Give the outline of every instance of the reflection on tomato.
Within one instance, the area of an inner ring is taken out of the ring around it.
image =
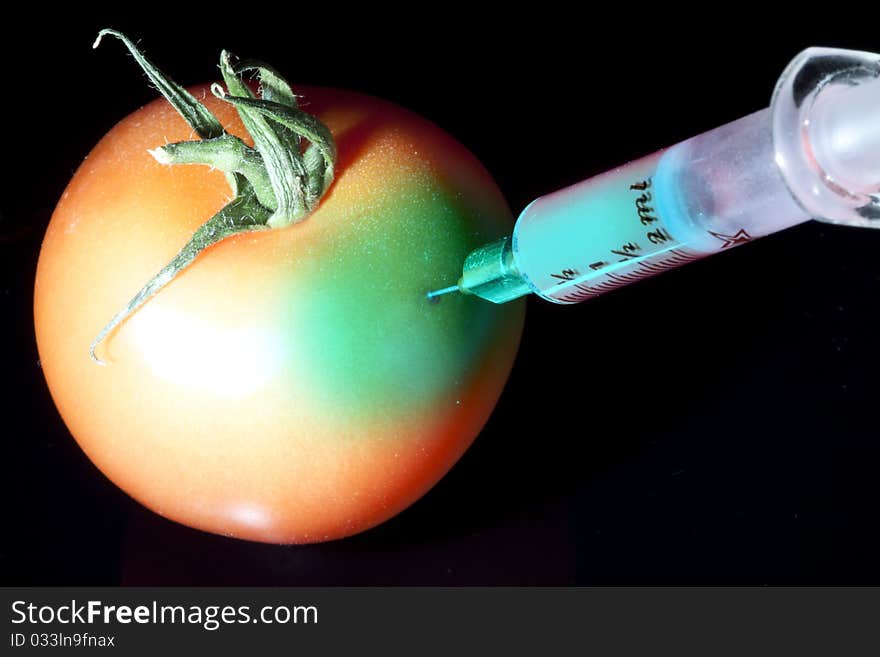
[[[160,166],[147,151],[168,142],[192,139],[192,131],[165,101],[156,101],[133,113],[110,131],[79,168],[56,209],[42,246],[35,288],[35,319],[39,352],[51,393],[70,431],[94,463],[128,494],[163,516],[203,530],[259,541],[290,543],[321,541],[353,534],[388,519],[424,494],[455,462],[483,427],[508,376],[522,330],[523,302],[498,306],[470,297],[451,295],[434,305],[425,300],[426,291],[453,282],[468,251],[511,231],[512,217],[493,180],[471,154],[432,124],[391,104],[358,94],[321,88],[301,89],[304,107],[330,126],[339,147],[337,178],[328,195],[307,219],[288,228],[233,236],[213,246],[130,318],[100,347],[108,367],[91,362],[87,348],[98,331],[186,241],[195,229],[230,200],[225,176],[204,166]],[[231,133],[248,139],[232,107],[212,97],[206,87],[193,90]]]

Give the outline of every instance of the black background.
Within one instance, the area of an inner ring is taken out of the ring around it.
[[[2,332],[5,538],[0,543],[0,583],[19,584],[880,584],[876,411],[879,315],[873,293],[880,276],[880,233],[809,223],[579,306],[561,307],[530,298],[523,345],[505,393],[480,437],[449,475],[413,507],[372,531],[330,544],[296,547],[259,545],[208,535],[171,523],[141,508],[102,476],[81,453],[52,405],[38,363],[31,316],[33,275],[42,234],[68,179],[93,144],[119,119],[156,96],[118,43],[89,48],[99,27],[114,26],[141,40],[148,54],[182,84],[211,80],[220,48],[270,61],[295,82],[344,87],[388,98],[433,120],[471,149],[494,175],[515,212],[535,197],[765,107],[782,67],[801,49],[812,44],[880,51],[871,24],[770,22],[717,6],[700,15],[652,15],[631,7],[594,18],[547,4],[480,17],[472,6],[424,5],[357,12],[327,5],[324,17],[253,3],[251,15],[207,9],[195,18],[152,5],[121,15],[49,14],[6,20],[2,30],[0,261]]]

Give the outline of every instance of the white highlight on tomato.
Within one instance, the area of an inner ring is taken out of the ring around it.
[[[272,527],[273,519],[266,509],[251,504],[244,503],[227,509],[226,515],[239,523],[240,525],[262,530]]]
[[[161,304],[147,304],[129,322],[130,338],[145,362],[156,375],[173,383],[206,391],[223,398],[238,398],[258,391],[272,378],[280,364],[278,357],[281,350],[273,333],[260,327],[244,324],[234,328],[223,328],[183,311],[163,308]]]

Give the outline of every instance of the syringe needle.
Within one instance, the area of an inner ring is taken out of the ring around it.
[[[427,296],[428,301],[432,301],[441,296],[447,294],[454,292],[459,291],[458,285],[453,285],[448,287],[427,293],[426,298]]]

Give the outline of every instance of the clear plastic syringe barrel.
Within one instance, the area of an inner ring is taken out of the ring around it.
[[[693,138],[655,154],[535,200],[520,215],[514,232],[512,245],[516,266],[536,294],[561,304],[578,302],[696,259],[810,219],[808,214],[793,200],[774,161],[769,110],[764,110]]]
[[[813,218],[838,223],[877,227],[880,222],[880,120],[880,57],[870,53],[812,48],[797,56],[779,79],[771,108],[763,110],[596,177],[535,200],[520,214],[511,242],[487,258],[474,258],[473,263],[487,265],[463,282],[489,280],[492,267],[495,279],[473,292],[498,303],[530,291],[557,303],[575,303],[696,259],[725,250]]]

